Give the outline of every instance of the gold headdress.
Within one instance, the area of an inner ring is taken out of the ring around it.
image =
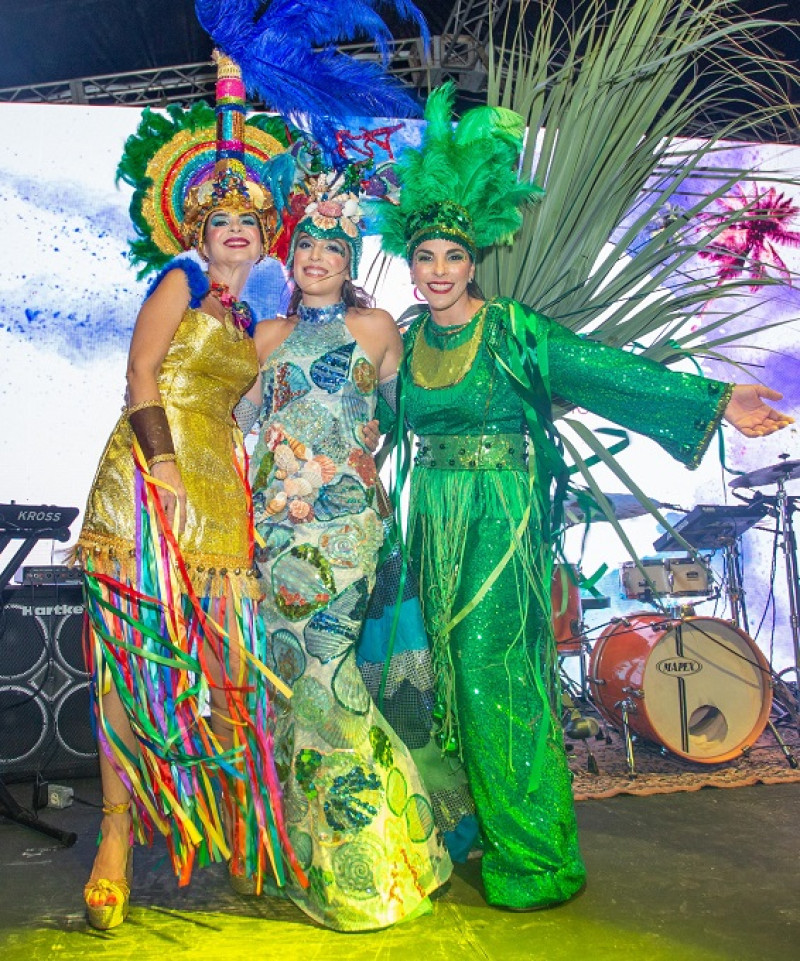
[[[132,260],[141,266],[140,275],[160,268],[178,253],[199,245],[207,217],[216,209],[255,212],[261,228],[264,254],[268,252],[277,232],[278,220],[271,192],[264,184],[268,178],[267,167],[273,158],[286,151],[291,142],[291,131],[279,117],[258,116],[245,120],[245,92],[239,68],[229,57],[217,55],[216,109],[200,102],[185,110],[175,106],[167,108],[166,116],[146,109],[136,133],[128,139],[116,176],[135,187],[130,210],[138,236],[130,245]]]

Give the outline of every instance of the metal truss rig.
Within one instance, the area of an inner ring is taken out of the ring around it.
[[[214,100],[216,72],[212,62],[158,68],[131,73],[96,76],[63,81],[0,89],[0,101],[26,103],[118,105],[163,107],[170,103],[189,103],[201,99]],[[429,57],[425,57],[419,38],[394,41],[390,47],[388,72],[423,92],[447,78],[452,78],[463,91],[477,93],[485,87],[487,59],[482,35],[488,33],[488,9],[492,0],[457,4],[449,24],[455,32],[432,37]],[[371,44],[341,45],[342,51],[358,59],[380,60],[380,56]],[[476,19],[476,7],[481,8],[484,19]]]

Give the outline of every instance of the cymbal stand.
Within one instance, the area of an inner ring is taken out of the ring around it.
[[[726,591],[733,624],[749,634],[749,629],[745,598],[745,591],[743,586],[739,545],[739,538],[735,537],[721,542],[724,554],[724,563],[726,575]]]
[[[779,527],[782,537],[782,547],[784,554],[788,591],[790,629],[793,647],[795,681],[797,685],[796,689],[800,690],[800,576],[798,571],[797,547],[792,522],[792,512],[797,509],[798,498],[786,494],[785,481],[782,477],[777,480],[777,493],[775,499]]]

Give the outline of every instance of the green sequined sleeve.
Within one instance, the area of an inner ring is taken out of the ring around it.
[[[733,385],[692,374],[675,371],[649,359],[581,337],[561,325],[542,316],[526,310],[526,328],[547,333],[550,385],[552,394],[626,428],[656,440],[667,452],[691,469],[697,467],[709,444],[731,396]]]

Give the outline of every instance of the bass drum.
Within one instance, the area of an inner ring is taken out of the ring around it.
[[[766,726],[772,702],[769,666],[749,635],[722,619],[695,617],[673,620],[657,613],[636,613],[605,628],[591,652],[588,681],[597,707],[612,725],[622,728],[622,715],[618,702],[628,699],[633,706],[628,708],[628,725],[632,731],[683,758],[700,763],[720,763],[736,757],[756,741]]]

